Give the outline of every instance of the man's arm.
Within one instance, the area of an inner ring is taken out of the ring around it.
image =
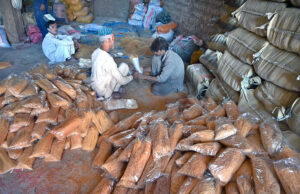
[[[155,82],[158,82],[158,78],[156,77],[146,75],[140,74],[139,73],[138,78],[141,79]]]

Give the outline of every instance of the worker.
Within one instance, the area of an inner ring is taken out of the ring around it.
[[[143,70],[144,73],[151,72],[151,76],[146,75],[137,73],[138,72],[134,73],[134,77],[140,79],[146,80],[154,82],[152,89],[152,93],[159,96],[164,96],[168,95],[172,93],[184,91],[184,87],[183,84],[185,72],[184,71],[184,65],[183,61],[179,55],[168,48],[169,46],[167,41],[161,37],[157,37],[152,43],[150,48],[154,53],[152,61],[152,67],[147,69]]]
[[[38,28],[39,28],[43,36],[43,38],[45,37],[47,33],[46,22],[43,18],[44,15],[47,14],[48,10],[48,0],[34,0],[34,13]]]
[[[68,60],[75,59],[71,57],[75,52],[75,48],[81,47],[80,46],[80,45],[72,36],[62,35],[58,35],[58,31],[56,22],[54,21],[48,21],[46,26],[47,26],[48,33],[47,34],[44,39],[42,43],[42,49],[45,55],[50,61],[50,63],[64,62]]]
[[[118,67],[113,58],[109,53],[114,47],[114,36],[111,28],[106,27],[102,27],[98,32],[100,44],[100,48],[98,48],[93,52],[91,57],[92,61],[91,86],[94,91],[96,91],[99,100],[107,99],[111,97],[114,98],[120,98],[123,93],[124,95],[124,88],[120,87],[129,83],[133,78],[129,73],[129,68],[127,64],[121,63]]]

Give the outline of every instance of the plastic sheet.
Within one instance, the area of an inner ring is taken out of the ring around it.
[[[253,170],[253,174],[255,186],[255,193],[261,194],[262,193],[280,193],[280,186],[276,178],[276,176],[272,165],[272,161],[268,158],[260,158],[256,157],[251,159]]]
[[[209,165],[209,169],[213,176],[223,184],[225,185],[229,182],[233,175],[239,168],[245,159],[245,157],[243,153],[238,149],[232,148],[227,148],[221,152]]]
[[[95,149],[97,142],[99,134],[98,130],[94,127],[91,127],[88,132],[82,143],[82,150],[91,151],[93,151]]]
[[[30,156],[30,158],[36,158],[40,157],[44,158],[45,157],[50,153],[53,140],[54,139],[52,134],[48,133],[36,144],[35,144],[33,152]]]
[[[300,178],[300,162],[298,158],[288,158],[273,162],[275,171],[286,193],[289,193],[294,194],[299,193],[300,189],[300,184],[299,186]]]
[[[205,171],[210,160],[210,157],[206,156],[204,156],[198,153],[194,153],[191,157],[183,166],[178,172],[180,174],[187,175],[185,176],[193,177],[199,179],[201,179]]]

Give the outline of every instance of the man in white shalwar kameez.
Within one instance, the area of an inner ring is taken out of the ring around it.
[[[121,86],[127,84],[132,81],[133,77],[129,75],[129,68],[127,64],[123,63],[118,67],[113,58],[108,52],[114,48],[114,37],[112,31],[112,29],[104,27],[99,30],[100,39],[100,47],[95,50],[92,55],[92,63],[91,86],[95,92],[96,91],[97,95],[100,99],[104,97],[106,99],[112,96],[113,92],[119,92]]]
[[[42,48],[45,55],[50,61],[51,63],[64,62],[69,59],[71,59],[72,56],[75,52],[75,45],[78,46],[77,40],[73,40],[71,36],[62,35],[58,35],[57,24],[53,21],[49,21],[47,24],[47,28],[48,32],[45,37],[42,44]]]

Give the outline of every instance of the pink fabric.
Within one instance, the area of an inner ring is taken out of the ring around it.
[[[32,43],[36,44],[41,42],[43,38],[42,35],[42,34],[37,26],[33,25],[29,25],[28,28],[28,36],[29,36]]]

